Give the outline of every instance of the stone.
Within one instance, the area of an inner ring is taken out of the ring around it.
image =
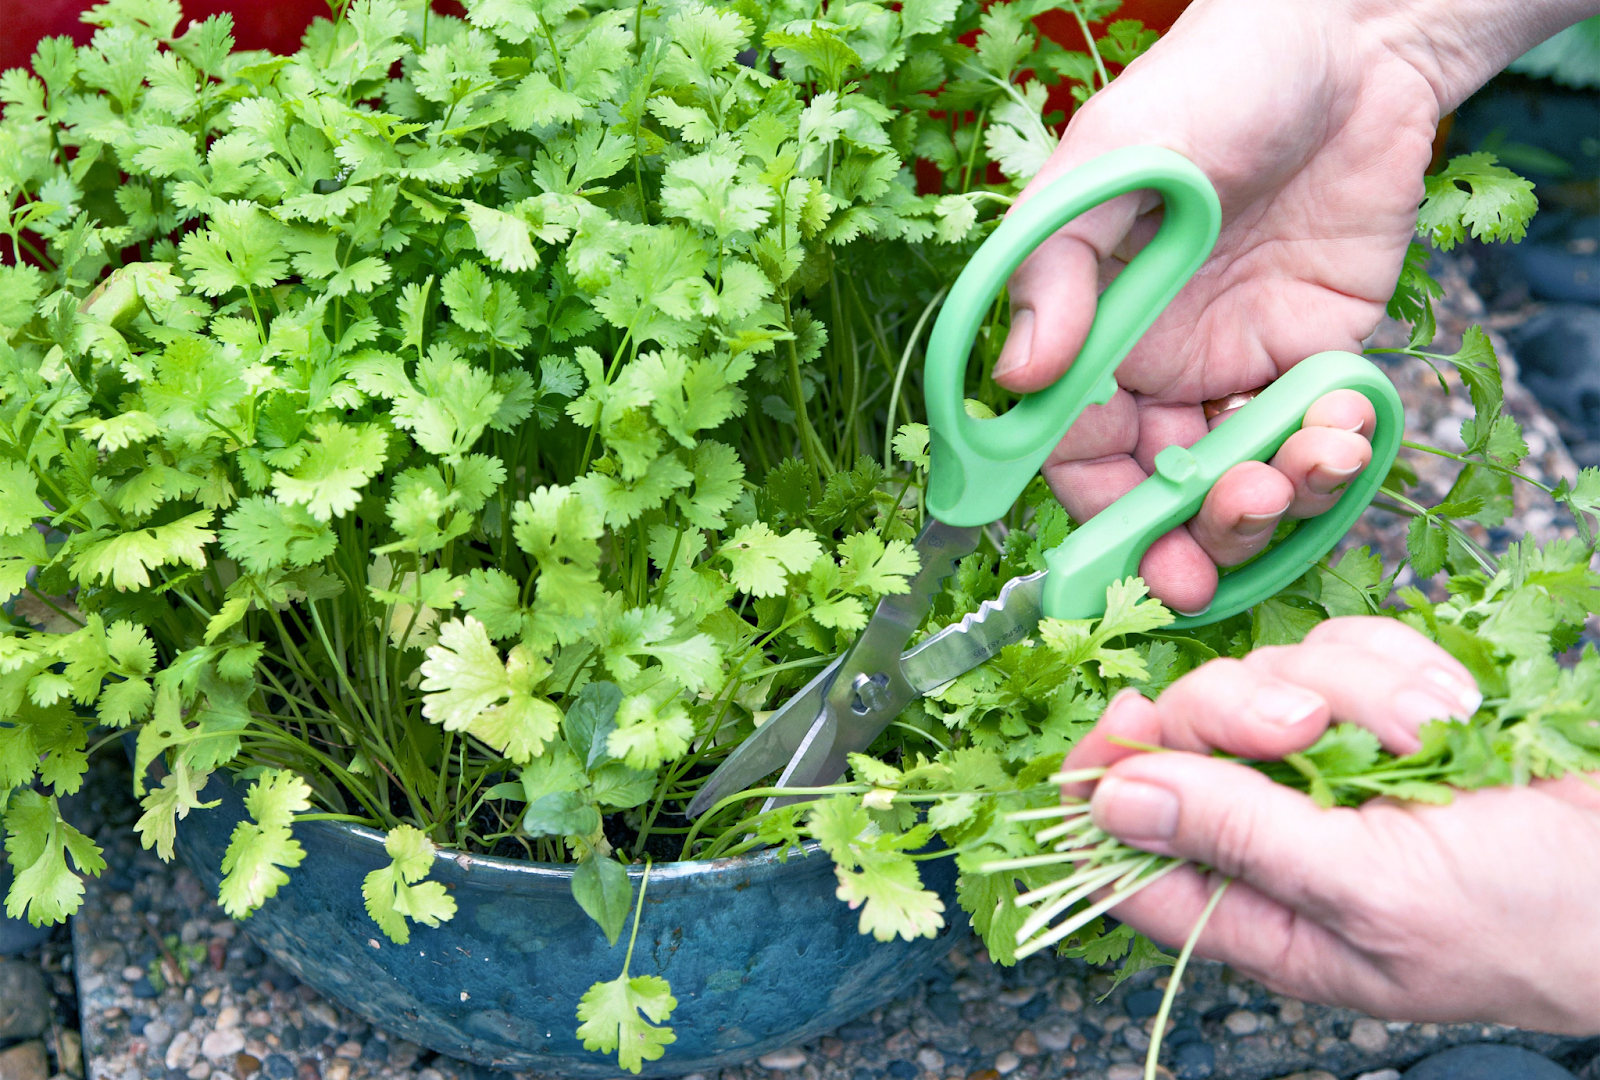
[[[368,1061],[382,1061],[387,1059],[388,1053],[388,1046],[385,1041],[375,1038],[370,1040],[363,1046],[361,1058]]]
[[[417,1073],[416,1080],[445,1080],[443,1075],[439,1070],[429,1067],[421,1070]]]
[[[916,1061],[921,1068],[929,1072],[938,1073],[945,1067],[945,1056],[933,1047],[925,1047],[917,1052]]]
[[[235,1058],[234,1075],[240,1080],[244,1080],[259,1071],[261,1067],[261,1063],[259,1059],[248,1053],[241,1053]]]
[[[966,1080],[999,1080],[1000,1073],[993,1069],[976,1070],[966,1076]]]
[[[200,1042],[192,1032],[185,1030],[177,1033],[167,1048],[164,1058],[164,1063],[169,1070],[186,1070],[195,1064],[200,1052]]]
[[[342,1059],[336,1059],[329,1062],[323,1074],[322,1080],[349,1080],[351,1069],[349,1061]]]
[[[1144,1071],[1142,1066],[1129,1063],[1118,1063],[1110,1066],[1106,1072],[1106,1080],[1142,1080]]]
[[[230,1005],[221,1009],[216,1017],[215,1026],[217,1030],[225,1030],[239,1027],[242,1019],[241,1012],[237,1006]]]
[[[272,1080],[291,1080],[295,1075],[294,1066],[287,1057],[281,1054],[269,1054],[263,1063],[264,1072]]]
[[[336,1057],[351,1060],[359,1059],[362,1055],[363,1045],[359,1040],[350,1039],[340,1044],[334,1051]]]
[[[1152,1038],[1139,1024],[1129,1024],[1122,1029],[1122,1037],[1126,1046],[1136,1053],[1143,1054],[1149,1047]]]
[[[1173,1070],[1177,1080],[1205,1080],[1213,1075],[1215,1068],[1215,1049],[1208,1044],[1200,1041],[1193,1041],[1182,1044],[1176,1048],[1173,1059]]]
[[[1024,1030],[1016,1036],[1012,1043],[1012,1050],[1022,1058],[1037,1056],[1041,1051],[1037,1038],[1031,1030]]]
[[[216,1030],[207,1034],[201,1044],[201,1053],[210,1061],[217,1062],[234,1057],[245,1048],[245,1035],[235,1027],[224,1030]]]
[[[1386,1068],[1359,1074],[1354,1080],[1400,1080],[1401,1074],[1397,1069]]]
[[[132,994],[136,999],[151,1000],[159,997],[160,993],[148,978],[142,977],[132,985]]]
[[[806,1054],[797,1047],[789,1047],[763,1055],[758,1059],[758,1063],[764,1068],[777,1071],[787,1071],[802,1068],[806,1063]]]
[[[910,1061],[898,1059],[890,1062],[887,1067],[888,1074],[900,1080],[914,1080],[920,1074],[916,1065]]]
[[[9,960],[0,963],[0,1040],[24,1040],[39,1036],[49,1025],[51,1017],[51,996],[37,964]]]
[[[1339,1080],[1331,1073],[1319,1069],[1298,1072],[1279,1078],[1279,1080]]]
[[[996,1056],[994,1063],[994,1071],[1004,1077],[1017,1070],[1021,1064],[1021,1060],[1014,1052],[1004,1051]]]
[[[320,1023],[307,1023],[300,1033],[300,1046],[308,1048],[314,1048],[328,1039],[332,1033],[329,1027]]]
[[[145,976],[145,970],[135,963],[122,967],[121,976],[125,982],[131,983],[136,981]]]
[[[220,1002],[221,994],[221,987],[212,987],[204,993],[201,999],[201,1004],[208,1008],[214,1007]]]
[[[1260,1019],[1253,1013],[1242,1010],[1237,1010],[1227,1015],[1224,1021],[1224,1026],[1229,1033],[1235,1036],[1241,1037],[1253,1034],[1260,1029]]]
[[[1403,1074],[1402,1080],[1573,1080],[1573,1073],[1537,1053],[1520,1047],[1491,1043],[1479,1043],[1454,1047],[1431,1056],[1415,1064]]]
[[[1074,1021],[1064,1017],[1058,1017],[1037,1025],[1032,1030],[1039,1046],[1046,1052],[1059,1052],[1069,1049],[1073,1037],[1077,1032],[1077,1026]]]
[[[1163,991],[1158,989],[1145,989],[1128,994],[1124,1004],[1125,1011],[1130,1018],[1137,1022],[1153,1016],[1158,1012],[1163,996]]]
[[[186,1071],[184,1075],[190,1080],[208,1080],[212,1072],[212,1065],[207,1061],[202,1060],[197,1062]]]
[[[960,997],[953,993],[935,993],[927,996],[927,1004],[930,1012],[941,1022],[947,1025],[956,1025],[962,1020],[962,1002]]]
[[[74,1080],[81,1080],[84,1074],[81,1034],[76,1030],[66,1029],[60,1031],[57,1040],[57,1055],[58,1063],[62,1071]]]
[[[1371,1018],[1362,1018],[1355,1021],[1352,1025],[1348,1040],[1356,1048],[1368,1054],[1378,1054],[1387,1049],[1390,1039],[1389,1033],[1382,1022]]]
[[[296,1080],[323,1080],[317,1061],[312,1058],[302,1058],[297,1067]]]
[[[48,1080],[50,1074],[46,1049],[42,1040],[34,1039],[13,1046],[0,1052],[0,1080]]]
[[[1304,1019],[1305,1013],[1305,1005],[1298,1000],[1286,999],[1280,1004],[1278,1013],[1279,1019],[1283,1022],[1291,1025],[1300,1023]]]
[[[399,1070],[408,1070],[415,1064],[420,1053],[420,1049],[417,1044],[403,1040],[395,1040],[389,1044],[385,1063],[391,1068]]]

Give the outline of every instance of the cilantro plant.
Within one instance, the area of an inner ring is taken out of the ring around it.
[[[1155,40],[1136,20],[1114,21],[1079,54],[1049,43],[1030,24],[1042,0],[812,4],[473,0],[459,21],[414,0],[353,0],[312,26],[294,57],[235,51],[226,15],[180,28],[177,0],[108,0],[87,13],[93,41],[44,40],[31,68],[0,75],[0,250],[0,595],[0,788],[13,881],[6,910],[40,924],[66,917],[105,862],[61,816],[57,798],[79,789],[89,754],[132,732],[142,843],[170,859],[179,821],[210,809],[208,782],[241,782],[246,810],[223,859],[220,901],[237,918],[266,902],[304,859],[295,826],[324,819],[383,829],[389,864],[369,874],[362,893],[376,928],[397,942],[456,913],[429,870],[438,847],[572,864],[573,896],[615,945],[636,905],[624,865],[815,842],[837,865],[840,896],[878,939],[935,934],[951,914],[920,879],[919,861],[954,855],[962,904],[999,962],[1014,959],[1018,875],[984,866],[1038,850],[1006,813],[1054,801],[1047,776],[1121,686],[1153,691],[1208,657],[1293,639],[1327,615],[1380,610],[1398,570],[1352,551],[1248,615],[1199,632],[1166,632],[1167,614],[1126,581],[1094,624],[1054,623],[913,706],[821,801],[761,814],[761,791],[728,800],[692,825],[681,812],[715,764],[860,631],[878,597],[907,589],[927,467],[916,360],[923,332],[956,271],[1056,144],[1045,88],[1064,79],[1081,102]],[[1589,541],[1493,562],[1468,531],[1503,517],[1522,445],[1482,334],[1453,356],[1435,355],[1426,249],[1416,248],[1393,305],[1418,328],[1405,352],[1459,369],[1477,408],[1449,499],[1423,507],[1392,477],[1389,508],[1412,516],[1411,565],[1420,579],[1451,569],[1451,600],[1403,594],[1414,618],[1474,666],[1495,709],[1572,683],[1548,657],[1572,642],[1587,606]],[[1435,244],[1518,235],[1533,205],[1526,184],[1477,154],[1431,181],[1419,231]],[[1063,510],[1037,484],[950,581],[929,630],[972,611],[1072,528]],[[584,1041],[635,1070],[672,1041],[670,987],[624,964],[576,1005]],[[1512,776],[1588,760],[1526,737],[1500,756]],[[1071,947],[1099,961],[1123,956],[1130,939],[1085,928]],[[1600,475],[1551,492],[1581,512],[1595,508]],[[1114,12],[1115,0],[1067,0],[1087,32]],[[986,370],[1006,333],[999,303],[977,349]],[[1324,778],[1339,799],[1355,792],[1372,761]],[[985,377],[969,407],[1000,410],[1009,399]],[[938,166],[940,189],[918,190],[914,160]],[[1123,972],[1159,959],[1147,943],[1133,945]]]

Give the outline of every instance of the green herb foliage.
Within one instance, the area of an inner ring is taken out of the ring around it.
[[[107,0],[84,16],[98,28],[89,46],[48,38],[27,70],[0,75],[0,234],[0,497],[0,791],[14,880],[6,910],[39,923],[65,918],[104,861],[56,802],[79,788],[90,752],[133,730],[142,841],[169,859],[180,820],[215,806],[205,788],[229,775],[250,786],[222,868],[221,901],[238,918],[267,902],[304,857],[294,823],[328,818],[383,828],[390,861],[362,889],[375,928],[397,941],[454,915],[454,902],[427,875],[437,846],[574,863],[574,897],[615,945],[635,900],[624,864],[817,842],[838,867],[839,893],[878,939],[936,934],[948,914],[917,871],[935,834],[961,865],[960,901],[999,962],[1013,958],[1017,876],[978,869],[1035,843],[1006,813],[1055,799],[1046,777],[1119,688],[1155,691],[1207,658],[1294,639],[1324,616],[1380,609],[1398,570],[1351,551],[1247,616],[1181,634],[1136,581],[1117,585],[1104,620],[1053,624],[912,706],[825,800],[763,813],[755,792],[690,825],[679,815],[711,767],[859,632],[878,597],[906,590],[928,462],[916,360],[922,330],[956,272],[1057,141],[1044,89],[1063,79],[1083,101],[1154,40],[1135,20],[1107,23],[1115,0],[1072,0],[1091,51],[1063,51],[1032,28],[1039,3],[911,2],[614,5],[598,0],[473,0],[460,21],[411,0],[355,0],[314,24],[294,57],[234,51],[226,15],[180,28],[177,0]],[[1431,762],[1475,762],[1472,778],[1535,776],[1590,761],[1578,709],[1598,661],[1555,667],[1591,606],[1586,512],[1600,506],[1600,473],[1551,491],[1579,512],[1584,542],[1489,560],[1458,523],[1502,518],[1523,441],[1501,406],[1498,367],[1481,333],[1454,356],[1429,354],[1437,289],[1416,248],[1392,308],[1418,327],[1406,351],[1457,368],[1474,398],[1460,480],[1443,506],[1422,507],[1392,477],[1389,508],[1412,516],[1412,570],[1453,573],[1446,603],[1407,593],[1412,618],[1480,675],[1494,720],[1430,742]],[[974,611],[1072,528],[1062,509],[1036,484],[948,584],[929,629]],[[1519,236],[1533,203],[1516,179],[1476,154],[1431,184],[1418,231],[1436,243]],[[584,997],[584,1039],[634,1070],[663,1052],[672,997],[664,982],[625,975]],[[1285,777],[1338,802],[1377,790],[1382,758],[1311,754]],[[1118,958],[1131,939],[1115,932],[1074,946],[1099,963]],[[977,347],[986,370],[1007,329],[999,304]],[[974,411],[1004,409],[1008,397],[986,378],[972,388]],[[914,160],[935,164],[943,186],[919,194]],[[1141,942],[1123,971],[1160,958]]]

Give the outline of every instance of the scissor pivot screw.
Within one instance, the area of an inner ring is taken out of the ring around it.
[[[881,672],[873,675],[859,674],[854,678],[852,685],[855,695],[851,705],[853,711],[859,715],[880,711],[888,705],[888,677]]]

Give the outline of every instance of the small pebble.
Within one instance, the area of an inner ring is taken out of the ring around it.
[[[79,1080],[83,1075],[83,1059],[81,1037],[77,1030],[65,1029],[59,1032],[57,1043],[57,1057],[61,1070],[75,1080]]]
[[[236,1057],[234,1075],[240,1080],[244,1080],[258,1071],[262,1067],[259,1059],[248,1053],[241,1053]]]
[[[45,1045],[42,1040],[34,1039],[0,1051],[0,1076],[8,1080],[45,1080],[49,1075],[48,1060]]]
[[[758,1062],[762,1067],[770,1070],[783,1071],[798,1069],[806,1064],[806,1056],[803,1051],[795,1047],[789,1047],[769,1053],[758,1058]]]
[[[1127,1047],[1136,1053],[1143,1054],[1148,1048],[1152,1038],[1140,1025],[1130,1024],[1122,1029],[1123,1040]]]
[[[185,1072],[185,1076],[190,1080],[206,1080],[212,1074],[212,1068],[210,1063],[206,1061],[198,1061]]]
[[[442,1073],[438,1070],[431,1067],[420,1070],[417,1074],[415,1080],[445,1080]]]
[[[336,1057],[351,1060],[359,1059],[362,1055],[363,1046],[361,1042],[353,1039],[341,1043],[334,1052]]]
[[[270,1054],[264,1059],[263,1066],[266,1075],[272,1080],[292,1080],[295,1074],[294,1066],[287,1057],[281,1054]]]
[[[341,1059],[336,1059],[328,1063],[322,1080],[348,1080],[351,1070],[349,1061]]]
[[[1024,1030],[1016,1036],[1012,1044],[1012,1050],[1021,1057],[1030,1057],[1037,1056],[1040,1052],[1040,1046],[1034,1033],[1030,1030]]]
[[[300,1033],[300,1047],[311,1048],[318,1046],[330,1037],[332,1031],[326,1026],[319,1023],[307,1023]]]
[[[846,1046],[843,1040],[833,1036],[826,1036],[819,1040],[819,1048],[825,1057],[836,1060],[844,1054]]]
[[[262,1009],[253,1009],[246,1015],[245,1020],[251,1027],[270,1028],[272,1024],[272,1014]]]
[[[134,1036],[144,1036],[151,1018],[144,1014],[134,1014],[129,1017],[128,1028],[130,1034]]]
[[[1229,1014],[1224,1021],[1224,1026],[1230,1034],[1241,1037],[1253,1034],[1260,1029],[1260,1020],[1256,1015],[1248,1011],[1238,1010]]]
[[[225,941],[220,938],[213,938],[207,945],[207,959],[210,966],[214,971],[221,971],[225,965],[227,945]]]
[[[930,1073],[938,1073],[943,1070],[945,1063],[944,1055],[932,1047],[925,1047],[918,1051],[916,1058],[917,1064]]]
[[[1177,1046],[1173,1060],[1174,1073],[1178,1080],[1206,1080],[1214,1075],[1215,1068],[1215,1049],[1204,1042],[1194,1041]]]
[[[144,969],[137,965],[128,965],[122,969],[121,975],[124,981],[131,983],[135,982],[145,977],[145,973]]]
[[[1106,1072],[1106,1080],[1142,1080],[1143,1074],[1142,1066],[1129,1063],[1112,1064]]]
[[[201,1004],[208,1008],[216,1006],[220,1000],[221,994],[221,987],[213,987],[207,990],[201,999]]]
[[[132,992],[135,999],[148,1000],[157,998],[161,995],[148,978],[142,977],[132,984]]]
[[[1356,1048],[1368,1054],[1378,1054],[1387,1049],[1390,1041],[1389,1033],[1382,1022],[1369,1018],[1362,1018],[1355,1021],[1352,1025],[1348,1040]]]
[[[1069,1049],[1073,1037],[1077,1032],[1077,1025],[1068,1018],[1060,1017],[1038,1025],[1032,1030],[1039,1046],[1044,1050],[1050,1052],[1060,1052]]]
[[[297,1067],[296,1080],[324,1080],[319,1069],[317,1061],[311,1058],[302,1058]]]
[[[1288,1024],[1299,1024],[1305,1017],[1305,1005],[1298,1000],[1286,999],[1280,1005],[1278,1015],[1280,1020]]]
[[[893,1060],[887,1066],[887,1073],[899,1080],[916,1080],[919,1074],[917,1067],[914,1063],[904,1060]]]
[[[216,1018],[215,1027],[219,1030],[225,1030],[239,1027],[242,1018],[240,1010],[236,1006],[230,1005],[220,1010]]]
[[[224,1030],[216,1030],[206,1035],[201,1045],[201,1052],[207,1059],[216,1062],[233,1057],[244,1049],[245,1041],[244,1035],[236,1027]]]
[[[1021,1061],[1016,1053],[1009,1051],[1004,1051],[996,1056],[994,1064],[994,1071],[1004,1077],[1015,1071],[1021,1065]]]
[[[369,1061],[379,1061],[386,1060],[388,1055],[388,1045],[383,1041],[375,1038],[368,1041],[362,1049],[362,1059]]]
[[[966,1080],[999,1080],[1000,1074],[997,1070],[991,1069],[983,1069],[968,1074]]]
[[[166,1049],[163,1061],[169,1070],[186,1070],[195,1064],[200,1051],[200,1043],[193,1033],[186,1030],[178,1032]]]
[[[417,1044],[402,1040],[395,1040],[388,1045],[386,1064],[391,1068],[398,1070],[409,1070],[416,1062],[420,1053],[420,1048]]]
[[[1401,1074],[1397,1069],[1389,1068],[1369,1072],[1358,1075],[1354,1080],[1401,1080]]]

